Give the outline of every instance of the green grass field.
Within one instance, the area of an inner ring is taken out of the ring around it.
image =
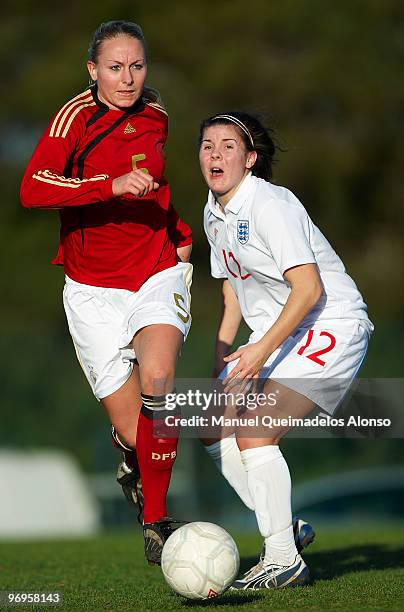
[[[311,570],[314,584],[306,587],[273,591],[241,593],[228,592],[218,599],[199,603],[190,602],[174,594],[166,584],[159,568],[147,566],[143,558],[142,543],[138,528],[134,532],[102,535],[96,538],[71,541],[52,541],[32,543],[0,543],[0,590],[43,591],[64,591],[63,610],[170,611],[204,610],[208,607],[219,610],[321,610],[404,610],[404,528],[369,529],[358,532],[334,532],[318,529],[316,542],[303,555]],[[255,562],[256,554],[260,547],[260,540],[255,536],[236,536],[242,559],[241,569],[246,569]],[[52,608],[45,606],[25,606],[18,609],[41,610]]]

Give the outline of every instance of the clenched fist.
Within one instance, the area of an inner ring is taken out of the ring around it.
[[[112,185],[112,189],[114,196],[122,196],[127,194],[131,194],[137,197],[142,197],[159,188],[159,184],[155,182],[152,176],[140,170],[134,170],[113,180]]]

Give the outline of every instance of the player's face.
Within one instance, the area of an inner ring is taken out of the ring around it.
[[[208,186],[212,190],[221,205],[225,206],[236,192],[240,184],[250,169],[254,165],[257,156],[255,151],[251,152],[247,151],[237,128],[232,125],[222,125],[218,124],[208,127],[204,132],[200,149],[199,156],[202,173]]]
[[[98,96],[110,109],[123,110],[131,106],[141,97],[147,72],[147,67],[145,53],[142,42],[130,36],[124,35],[119,35],[114,38],[104,40],[100,46],[97,62],[88,61],[87,65],[91,78],[98,83]]]

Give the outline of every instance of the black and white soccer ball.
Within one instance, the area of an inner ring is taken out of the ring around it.
[[[239,568],[239,555],[237,547],[232,537],[222,528],[215,524],[207,522],[194,522],[185,525],[176,530],[167,540],[162,551],[161,567],[167,583],[179,594],[190,599],[207,599],[216,597],[226,591],[236,578]]]

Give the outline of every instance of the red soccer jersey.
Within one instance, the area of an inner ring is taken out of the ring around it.
[[[53,119],[37,145],[24,176],[21,188],[21,203],[26,208],[59,209],[61,221],[60,246],[53,263],[64,265],[66,274],[78,282],[96,286],[120,288],[137,291],[150,276],[176,264],[176,247],[189,245],[192,240],[191,230],[180,218],[170,203],[169,185],[164,177],[164,147],[167,135],[167,115],[160,105],[145,97],[138,101],[127,111],[113,110],[99,100],[96,85],[66,103]],[[160,187],[146,196],[138,199],[132,196],[115,198],[112,193],[112,180],[134,169],[143,168],[152,175]]]

